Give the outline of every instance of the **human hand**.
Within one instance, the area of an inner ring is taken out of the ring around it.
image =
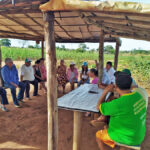
[[[108,85],[104,90],[104,92],[108,92],[106,93],[111,92],[112,92],[114,88],[114,85],[112,84]]]

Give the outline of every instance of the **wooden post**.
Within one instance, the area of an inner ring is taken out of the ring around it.
[[[100,33],[100,37],[99,50],[99,60],[98,71],[99,83],[103,82],[102,81],[103,74],[104,64],[104,51],[103,53],[104,49],[104,32],[103,29]]]
[[[48,150],[58,150],[58,117],[57,98],[57,91],[56,72],[56,50],[54,32],[54,13],[52,12],[47,12],[43,14],[44,26],[45,35],[46,53],[46,57],[47,75],[47,86],[48,92],[47,90],[48,112]]]
[[[41,43],[41,55],[43,59],[44,57],[44,40],[42,40]]]
[[[120,45],[117,41],[116,43],[116,47],[114,61],[114,69],[117,70],[118,63],[119,49]]]
[[[1,44],[0,46],[0,84],[1,88],[3,85],[1,72],[2,64],[2,57]]]
[[[82,113],[77,111],[74,111],[74,122],[73,137],[73,150],[81,150],[81,144],[82,130]]]

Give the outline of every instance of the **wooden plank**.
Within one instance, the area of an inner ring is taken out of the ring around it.
[[[102,81],[103,74],[104,64],[104,51],[103,53],[104,49],[104,32],[105,31],[101,30],[100,35],[99,49],[99,62],[98,69],[99,83],[103,82]]]
[[[117,70],[118,63],[119,49],[120,45],[117,41],[116,43],[116,47],[114,61],[114,69]]]
[[[73,38],[72,35],[71,35],[66,31],[64,27],[62,27],[60,23],[56,20],[55,19],[56,24],[67,34],[69,38]]]
[[[1,44],[0,46],[0,70],[1,72],[2,64],[2,57]],[[3,86],[2,83],[2,77],[0,72],[0,86],[2,87]]]
[[[74,111],[74,121],[73,125],[74,123],[73,136],[73,150],[81,150],[81,142],[82,138],[81,140],[82,134],[82,113],[77,111]]]
[[[43,29],[43,25],[42,25],[37,21],[33,18],[27,14],[23,14],[28,18],[29,18],[35,23]]]
[[[139,19],[139,20],[130,19],[129,17],[119,18],[115,18],[114,16],[110,17],[104,16],[106,17],[100,16],[87,16],[87,18],[94,19],[97,21],[103,21],[109,23],[117,22],[118,24],[118,22],[123,23],[121,22],[126,22],[126,24],[130,23],[129,24],[135,23],[133,24],[144,25],[150,25],[150,21],[149,20],[145,21]]]
[[[41,55],[43,59],[44,57],[44,40],[42,40],[41,43]]]
[[[52,12],[48,12],[43,14],[44,26],[45,35],[46,53],[46,57],[47,75],[47,85],[48,85],[47,89],[48,89],[47,93],[47,97],[48,105],[47,103],[48,109],[48,150],[58,150],[58,117],[57,98],[57,92],[56,67],[56,49],[55,42],[54,23],[54,13]]]
[[[35,30],[30,27],[25,23],[18,21],[18,19],[12,18],[9,16],[5,14],[1,14],[2,16],[20,25],[32,32],[37,35],[43,37],[43,35],[39,33]]]

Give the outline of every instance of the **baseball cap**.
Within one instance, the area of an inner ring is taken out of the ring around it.
[[[26,58],[25,60],[26,64],[27,62],[31,62],[31,59],[30,58]]]
[[[83,66],[88,66],[88,63],[87,62],[83,62]]]
[[[125,69],[121,71],[131,76],[131,71],[129,69]]]
[[[73,62],[71,62],[70,65],[75,65],[75,63]]]
[[[131,76],[127,74],[123,74],[121,73],[117,75],[116,82],[117,87],[122,90],[129,90],[131,88],[132,80]]]

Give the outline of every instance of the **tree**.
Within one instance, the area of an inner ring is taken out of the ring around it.
[[[80,45],[79,43],[79,48],[77,48],[77,51],[80,52],[84,52],[90,48],[88,47],[87,46],[87,45],[83,43],[81,43]]]
[[[115,53],[115,49],[110,45],[108,45],[104,47],[104,52],[110,54],[114,54]]]
[[[28,41],[24,40],[19,41],[22,43],[22,48],[24,48]]]
[[[3,46],[10,47],[11,45],[11,41],[8,39],[1,39],[0,41],[0,45]]]

